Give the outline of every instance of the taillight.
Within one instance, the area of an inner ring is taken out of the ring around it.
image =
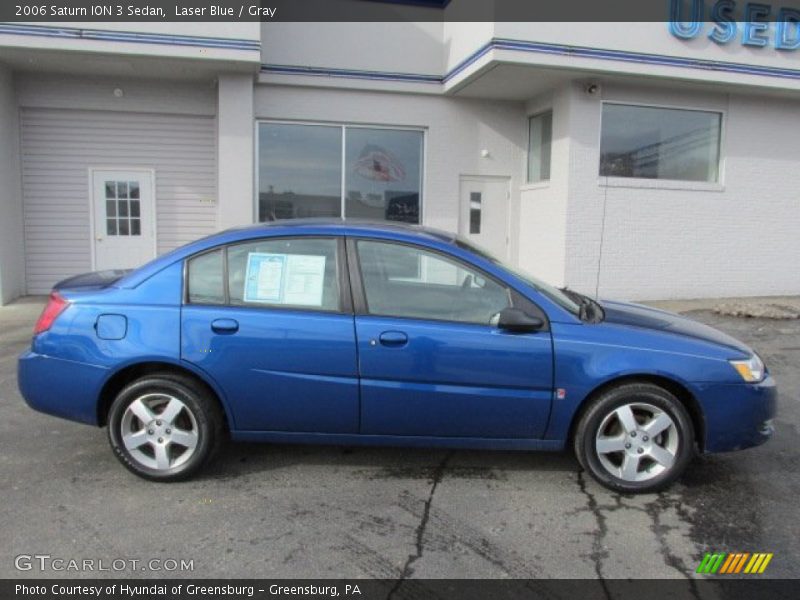
[[[34,336],[50,329],[52,325],[60,314],[66,309],[69,303],[56,292],[51,292],[48,303],[42,312],[34,328]]]

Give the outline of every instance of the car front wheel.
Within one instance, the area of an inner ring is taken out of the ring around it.
[[[645,383],[628,383],[609,389],[592,401],[579,422],[574,439],[575,452],[580,463],[600,483],[616,492],[635,493],[655,492],[673,483],[684,471],[694,453],[694,433],[691,420],[684,406],[672,393],[656,385]]]
[[[116,397],[109,412],[108,425],[109,440],[114,453],[126,468],[143,478],[165,482],[185,479],[191,476],[211,458],[223,437],[221,412],[214,398],[200,385],[186,377],[166,373],[143,377],[126,386]]]

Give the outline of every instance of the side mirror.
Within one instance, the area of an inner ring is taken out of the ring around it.
[[[497,328],[511,332],[524,333],[534,332],[539,330],[543,327],[544,322],[541,318],[527,314],[526,312],[516,308],[507,308],[498,313]]]

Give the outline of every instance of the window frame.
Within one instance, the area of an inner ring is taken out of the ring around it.
[[[528,115],[527,118],[527,146],[525,170],[525,184],[533,186],[547,184],[551,181],[552,173],[552,154],[553,132],[553,123],[554,111],[552,107],[549,107]],[[550,115],[550,141],[549,150],[550,154],[548,164],[548,174],[547,178],[542,178],[535,180],[530,179],[531,143],[531,121],[536,118],[542,117],[548,114]]]
[[[727,109],[719,106],[714,107],[694,105],[651,102],[641,102],[609,99],[601,100],[600,116],[597,132],[597,146],[598,152],[597,173],[598,181],[601,186],[646,188],[657,189],[683,189],[697,191],[723,191],[725,183],[725,153]],[[715,181],[701,181],[695,180],[620,176],[616,175],[601,175],[602,160],[603,118],[604,109],[605,105],[611,105],[695,112],[713,113],[719,115],[718,151],[717,160],[717,177]]]
[[[423,126],[392,125],[377,123],[361,123],[265,118],[256,118],[254,128],[254,160],[253,211],[252,215],[253,223],[262,223],[258,220],[259,210],[260,178],[260,125],[265,124],[318,126],[339,128],[341,133],[341,164],[340,209],[339,218],[346,220],[346,149],[347,129],[381,129],[393,131],[414,131],[422,134],[422,141],[420,155],[419,225],[424,224],[424,215],[425,199],[427,195],[427,158],[428,128]],[[397,222],[387,220],[388,223]]]
[[[543,325],[537,332],[548,332],[550,328],[549,318],[545,312],[536,304],[512,286],[473,263],[442,250],[421,244],[405,241],[377,237],[361,236],[346,236],[346,244],[347,258],[350,270],[350,279],[354,312],[354,316],[362,316],[397,319],[404,321],[417,321],[435,323],[445,323],[453,325],[477,327],[489,330],[497,330],[494,325],[451,320],[380,314],[369,311],[359,255],[357,245],[359,241],[375,242],[409,247],[442,257],[480,275],[505,289],[509,299],[509,307],[518,308],[533,316],[539,317],[543,321]]]
[[[182,270],[182,306],[191,306],[239,309],[273,310],[296,312],[310,312],[329,315],[334,314],[354,315],[353,299],[350,280],[350,273],[346,253],[345,239],[342,235],[301,234],[299,235],[282,235],[257,237],[239,240],[218,245],[201,251],[184,258]],[[228,263],[228,249],[235,246],[264,242],[286,240],[302,240],[334,240],[336,244],[336,274],[338,289],[338,308],[331,310],[309,306],[253,303],[231,304],[230,297]],[[193,259],[218,251],[222,251],[223,266],[222,270],[224,303],[210,303],[192,302],[189,298],[189,264]]]

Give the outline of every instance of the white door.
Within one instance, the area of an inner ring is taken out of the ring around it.
[[[94,244],[94,270],[136,268],[155,257],[155,216],[153,192],[153,176],[151,171],[92,170],[92,189]]]
[[[495,177],[462,176],[460,182],[460,234],[476,244],[486,249],[499,258],[508,259],[509,245],[509,204],[510,178]]]

